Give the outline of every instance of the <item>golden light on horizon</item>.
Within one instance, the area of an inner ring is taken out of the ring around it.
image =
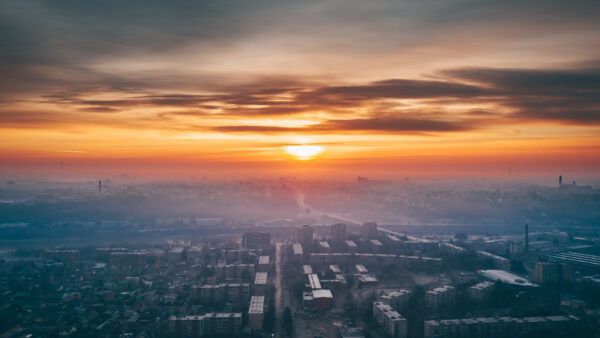
[[[314,145],[295,145],[291,146],[286,146],[285,151],[300,160],[307,160],[311,159],[316,155],[323,151],[323,147]]]

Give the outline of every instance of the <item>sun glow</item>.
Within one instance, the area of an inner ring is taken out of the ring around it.
[[[323,151],[323,147],[319,146],[311,145],[295,145],[293,146],[286,146],[285,151],[290,154],[301,160],[308,160],[312,158]]]

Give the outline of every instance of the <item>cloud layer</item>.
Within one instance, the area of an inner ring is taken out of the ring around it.
[[[455,1],[412,3],[380,1],[334,1],[295,2],[269,1],[183,1],[172,5],[161,1],[67,1],[55,2],[33,1],[3,2],[0,6],[0,122],[4,128],[23,129],[77,128],[82,125],[165,131],[192,131],[227,134],[363,134],[434,135],[480,131],[498,127],[516,128],[526,124],[600,127],[600,26],[598,22],[600,4],[596,1],[583,1],[573,5],[560,1],[502,1]]]

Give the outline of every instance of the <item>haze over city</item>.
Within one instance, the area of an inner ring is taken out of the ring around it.
[[[569,1],[428,1],[355,0],[289,1],[22,0],[0,2],[0,296],[0,337],[282,337],[401,338],[600,337],[600,1]]]

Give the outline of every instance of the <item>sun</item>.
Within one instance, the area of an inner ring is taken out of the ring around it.
[[[285,151],[300,160],[308,160],[312,158],[323,151],[323,147],[315,145],[291,145],[285,147]]]

